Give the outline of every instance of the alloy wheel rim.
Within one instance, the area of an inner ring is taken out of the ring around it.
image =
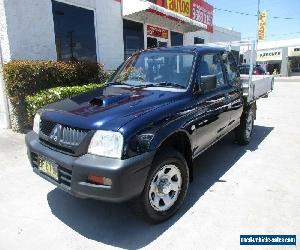
[[[169,209],[174,205],[178,198],[181,189],[182,183],[182,178],[181,173],[178,167],[173,164],[169,164],[162,167],[154,176],[151,181],[149,192],[149,200],[152,208],[157,211],[161,212],[165,211]]]

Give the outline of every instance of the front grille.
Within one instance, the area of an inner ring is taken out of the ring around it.
[[[75,128],[69,126],[63,125],[50,121],[42,119],[40,125],[40,141],[45,144],[60,151],[63,151],[70,154],[75,154],[76,148],[80,146],[80,145],[86,137],[89,131],[85,129]]]
[[[61,167],[59,167],[59,177],[60,183],[68,187],[72,186],[71,185],[72,171]]]
[[[44,135],[49,136],[54,128],[56,124],[57,123],[55,123],[51,121],[45,120],[41,120],[40,126],[40,130]]]
[[[44,145],[50,148],[60,152],[66,153],[71,155],[75,155],[75,150],[71,148],[69,148],[55,144],[49,141],[42,138],[40,138],[40,142]]]
[[[31,153],[31,160],[33,167],[37,168],[38,166],[38,155],[35,153]]]
[[[60,140],[60,144],[70,146],[78,146],[85,137],[88,131],[79,129],[75,129],[68,127],[63,127],[62,130],[62,132]]]
[[[58,177],[59,175],[58,183],[64,185],[65,187],[70,189],[71,185],[72,173],[72,171],[63,167],[59,165],[58,166]],[[38,154],[32,152],[31,155],[32,166],[35,168],[38,168],[39,156]]]

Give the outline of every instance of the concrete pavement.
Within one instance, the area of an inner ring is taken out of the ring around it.
[[[300,76],[296,76],[284,77],[280,77],[276,76],[275,78],[275,82],[292,82],[299,83],[300,81]]]
[[[131,211],[129,204],[109,204],[91,200],[82,200],[74,198],[33,174],[26,156],[26,149],[24,143],[24,136],[5,130],[0,131],[0,249],[61,249],[109,249],[113,248],[180,249],[253,249],[253,247],[239,247],[239,234],[297,234],[299,247],[300,236],[300,129],[300,83],[275,82],[275,91],[266,99],[259,100],[257,118],[253,140],[248,146],[242,147],[232,143],[233,137],[229,135],[198,158],[196,162],[195,177],[183,207],[177,215],[165,223],[155,226],[146,224]],[[272,249],[295,249],[295,247],[272,247]],[[271,249],[266,246],[261,249]]]

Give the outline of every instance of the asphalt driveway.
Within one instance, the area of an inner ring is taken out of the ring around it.
[[[195,177],[190,189],[184,206],[178,214],[167,222],[155,226],[146,224],[131,211],[130,204],[110,204],[97,201],[76,199],[56,188],[39,177],[33,174],[26,156],[26,149],[24,143],[24,136],[5,130],[0,131],[0,249],[84,249],[117,248],[178,249],[239,249],[239,234],[297,234],[298,242],[300,238],[300,89],[300,82],[276,82],[274,91],[268,99],[263,99],[258,102],[258,112],[253,140],[248,146],[242,147],[232,143],[233,137],[229,135],[198,158],[195,164]]]

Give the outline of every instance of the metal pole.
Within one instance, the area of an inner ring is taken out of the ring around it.
[[[250,63],[249,76],[248,93],[248,102],[250,102],[252,100],[254,90],[253,81],[252,82],[253,76],[253,63],[254,65],[253,59],[255,58],[256,61],[255,41],[252,41],[251,44],[251,52]],[[252,89],[253,91],[251,91]]]
[[[258,4],[257,15],[257,32],[256,36],[257,40],[256,38],[256,43],[258,44],[259,35],[258,37],[259,31],[259,27],[260,13],[260,0],[258,0]]]
[[[259,35],[259,28],[260,12],[260,1],[262,0],[258,0],[257,11],[257,28],[256,41],[253,47],[253,44],[252,46],[252,50],[255,50],[256,53],[251,53],[253,57],[254,56],[256,57],[251,59],[253,60],[254,59],[256,65],[256,58],[258,47],[259,37],[258,33]]]

